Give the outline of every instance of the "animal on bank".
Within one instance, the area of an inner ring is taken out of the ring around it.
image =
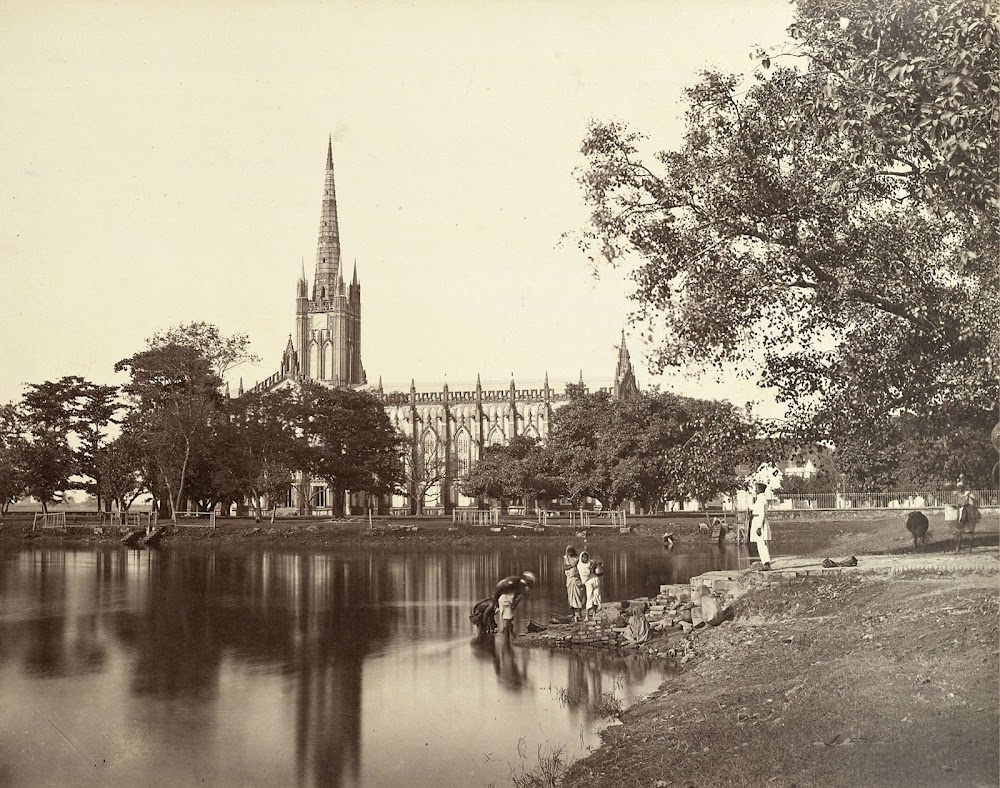
[[[928,518],[920,511],[913,511],[909,513],[906,522],[906,528],[913,535],[914,549],[916,551],[919,539],[921,546],[926,546],[926,535],[928,531],[929,523]]]
[[[962,546],[963,536],[969,534],[968,546],[971,553],[973,543],[972,536],[981,518],[981,514],[978,507],[976,498],[971,494],[967,494],[965,503],[959,506],[957,519],[955,529],[957,539],[956,552],[959,552]]]

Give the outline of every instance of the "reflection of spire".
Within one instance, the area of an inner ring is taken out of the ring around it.
[[[639,392],[626,343],[625,332],[623,328],[616,371],[613,391],[615,398],[626,399],[636,396]]]

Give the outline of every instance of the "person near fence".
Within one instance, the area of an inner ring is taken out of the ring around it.
[[[769,543],[771,539],[771,531],[767,516],[767,485],[758,481],[755,485],[755,497],[750,511],[748,527],[750,540],[754,542],[757,548],[762,570],[766,571],[771,570],[771,559],[769,549]]]

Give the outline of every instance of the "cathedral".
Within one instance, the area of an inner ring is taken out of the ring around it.
[[[255,386],[252,391],[271,390],[309,380],[333,387],[362,388],[382,400],[389,419],[406,440],[406,493],[376,503],[380,512],[393,514],[422,513],[448,514],[457,509],[478,508],[480,502],[461,494],[457,482],[470,471],[484,447],[506,443],[516,435],[528,436],[545,441],[552,413],[569,399],[564,392],[551,390],[546,373],[543,386],[520,389],[512,377],[508,388],[483,389],[478,374],[475,388],[451,391],[446,383],[430,391],[418,391],[412,382],[409,392],[383,392],[381,381],[370,387],[361,358],[361,287],[355,263],[349,285],[345,281],[341,255],[331,139],[328,145],[315,268],[311,289],[303,267],[296,289],[295,327],[283,351],[280,370]],[[301,511],[333,508],[324,481],[299,477],[290,492],[289,505]],[[623,331],[614,383],[609,390],[614,397],[627,397],[639,393]],[[346,511],[366,505],[349,493],[344,503]],[[310,500],[306,507],[305,490]]]

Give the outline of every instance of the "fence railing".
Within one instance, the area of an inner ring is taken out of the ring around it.
[[[948,505],[954,506],[965,502],[966,492],[972,493],[980,507],[1000,505],[1000,491],[996,490],[901,491],[889,492],[847,492],[791,494],[783,493],[780,489],[775,492],[776,501],[771,506],[776,509],[865,509],[869,508],[910,509],[942,507]]]

